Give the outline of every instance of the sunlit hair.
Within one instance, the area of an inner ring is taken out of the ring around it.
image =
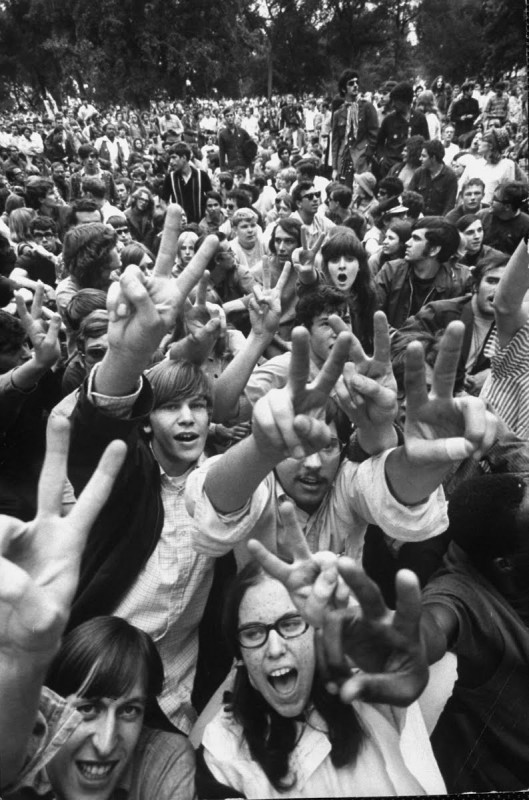
[[[137,242],[131,242],[122,249],[120,253],[121,267],[122,271],[131,264],[138,265],[138,267],[145,256],[149,257],[154,264],[155,257],[152,252],[143,243]]]
[[[296,785],[296,775],[290,770],[290,755],[294,750],[299,739],[298,722],[294,719],[282,716],[266,702],[262,695],[251,685],[246,666],[241,665],[237,670],[233,691],[227,708],[241,726],[252,757],[259,765],[277,791],[284,791]],[[325,721],[331,746],[331,762],[338,768],[355,762],[361,747],[365,734],[352,706],[343,704],[338,697],[327,692],[316,672],[314,677],[310,700],[313,706]],[[239,608],[247,591],[270,579],[256,562],[249,562],[235,578],[227,594],[223,616],[223,633],[236,658],[241,658],[237,637],[239,622]]]
[[[9,228],[12,240],[17,243],[27,241],[30,237],[29,227],[31,222],[35,215],[35,210],[24,207],[14,209],[9,216]]]
[[[137,682],[141,680],[148,702],[153,701],[162,691],[164,676],[162,661],[152,640],[148,634],[116,616],[101,616],[86,621],[66,634],[59,650],[52,662],[44,684],[63,697],[74,696],[96,698],[104,697],[116,699],[129,693]]]
[[[211,411],[213,400],[213,387],[210,379],[199,366],[186,361],[163,360],[148,371],[147,377],[152,388],[154,396],[153,411],[169,404],[199,396],[205,399],[209,411]]]

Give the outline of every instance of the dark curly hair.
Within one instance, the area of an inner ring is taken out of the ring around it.
[[[116,246],[117,236],[116,231],[104,224],[94,222],[77,226],[68,231],[64,238],[63,253],[64,263],[67,270],[76,280],[81,288],[106,288],[107,282],[102,273],[108,268],[110,251]]]

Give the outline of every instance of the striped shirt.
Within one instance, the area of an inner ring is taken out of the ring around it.
[[[484,384],[480,395],[483,400],[487,400],[498,415],[512,431],[522,438],[529,438],[529,320],[517,332],[505,347],[497,349],[491,361],[491,372]]]

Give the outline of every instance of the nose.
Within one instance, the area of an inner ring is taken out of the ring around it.
[[[192,411],[188,402],[183,401],[179,407],[178,420],[179,424],[185,423],[192,424],[194,420]]]
[[[116,716],[112,711],[108,711],[97,720],[96,727],[93,734],[92,739],[94,747],[98,754],[102,757],[108,757],[113,751],[116,745],[118,736],[117,723]]]
[[[276,658],[280,657],[285,651],[285,641],[276,630],[270,630],[267,645],[267,654],[269,657]]]
[[[304,467],[312,469],[319,469],[322,465],[320,454],[316,452],[304,458],[303,465]]]

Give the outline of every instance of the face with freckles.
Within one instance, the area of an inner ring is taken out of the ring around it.
[[[270,630],[266,642],[257,648],[241,648],[242,659],[247,669],[250,683],[263,697],[268,704],[284,717],[294,717],[302,713],[308,704],[313,682],[316,661],[313,629],[309,628],[294,638],[283,638],[277,630]],[[284,618],[298,613],[285,587],[277,580],[266,577],[256,585],[249,588],[244,595],[239,608],[239,630],[244,626],[257,623],[272,624]]]

